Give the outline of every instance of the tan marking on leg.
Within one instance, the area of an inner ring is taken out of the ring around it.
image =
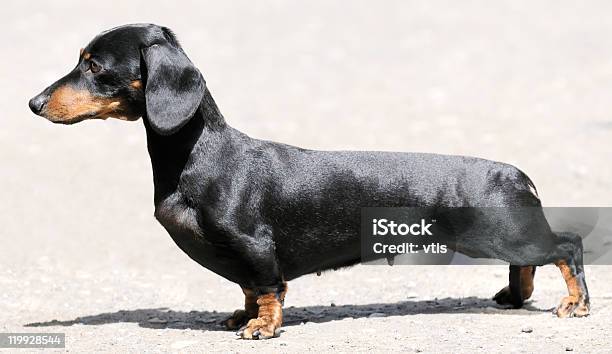
[[[580,287],[576,278],[572,273],[571,269],[565,261],[560,261],[555,264],[559,268],[566,283],[568,291],[570,296],[581,297],[581,291]]]
[[[526,266],[520,268],[521,284],[521,291],[523,299],[525,300],[531,297],[534,289],[533,278],[533,266]]]
[[[274,293],[270,293],[262,295],[257,298],[257,303],[259,306],[258,313],[258,317],[249,321],[241,336],[245,339],[267,339],[278,335],[282,322],[282,305],[280,301]]]
[[[566,261],[559,261],[555,263],[560,270],[567,286],[569,296],[563,298],[556,311],[558,317],[574,317],[572,316],[580,317],[588,315],[589,311],[589,305],[585,301],[585,296],[578,280],[567,263]]]

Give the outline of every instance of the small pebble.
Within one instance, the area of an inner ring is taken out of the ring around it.
[[[525,327],[521,329],[521,332],[526,333],[531,333],[533,332],[533,328],[529,327]]]
[[[385,317],[387,316],[383,313],[377,312],[373,312],[375,313],[371,313],[368,317],[370,318]]]
[[[565,351],[573,351],[573,348],[571,347],[567,347],[566,346]]]

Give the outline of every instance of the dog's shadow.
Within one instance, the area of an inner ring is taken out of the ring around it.
[[[405,301],[389,304],[379,304],[328,306],[287,307],[283,311],[283,326],[293,326],[308,322],[321,323],[346,319],[366,318],[413,315],[418,314],[432,314],[453,313],[476,314],[486,313],[495,314],[536,314],[550,309],[539,309],[527,304],[520,310],[510,310],[500,306],[490,299],[468,297],[466,298],[448,298],[431,300]],[[156,329],[162,328],[191,329],[214,331],[226,330],[222,322],[230,316],[230,312],[204,311],[193,311],[187,312],[175,311],[165,308],[150,309],[122,310],[117,312],[96,314],[63,321],[55,320],[44,322],[27,323],[24,327],[37,327],[70,326],[77,324],[90,325],[98,325],[116,323],[136,323],[142,327]]]

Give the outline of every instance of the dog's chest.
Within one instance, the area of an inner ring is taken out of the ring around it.
[[[203,230],[198,221],[198,211],[191,207],[179,196],[174,195],[164,200],[156,205],[155,216],[168,232],[177,245],[191,258],[201,265],[233,282],[240,283],[245,283],[244,275],[246,274],[242,260],[231,251],[228,255],[226,250],[231,249],[226,242],[216,236],[214,230]]]
[[[179,234],[196,236],[202,236],[202,233],[199,227],[197,219],[197,214],[196,210],[188,205],[178,193],[173,193],[155,206],[155,217],[171,235]]]

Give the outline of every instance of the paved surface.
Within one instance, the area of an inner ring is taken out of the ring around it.
[[[565,293],[563,281],[554,266],[538,270],[534,300],[525,310],[502,310],[488,300],[506,281],[506,267],[384,267],[362,266],[291,282],[282,338],[263,342],[242,342],[215,324],[242,303],[240,289],[194,263],[180,251],[153,218],[152,181],[142,122],[86,122],[70,127],[53,125],[29,113],[26,101],[75,65],[79,49],[101,30],[127,22],[154,22],[173,27],[193,61],[199,66],[229,123],[250,135],[312,148],[420,151],[473,155],[515,163],[531,176],[547,206],[610,206],[612,197],[610,97],[612,93],[612,3],[604,1],[575,2],[569,1],[465,1],[389,2],[376,6],[370,1],[248,2],[129,2],[47,2],[7,1],[0,12],[4,46],[0,69],[0,184],[3,188],[0,204],[0,331],[66,331],[69,351],[265,351],[339,351],[508,352],[609,352],[612,317],[612,276],[611,267],[587,267],[587,277],[592,294],[593,314],[585,319],[556,319],[548,312]]]

